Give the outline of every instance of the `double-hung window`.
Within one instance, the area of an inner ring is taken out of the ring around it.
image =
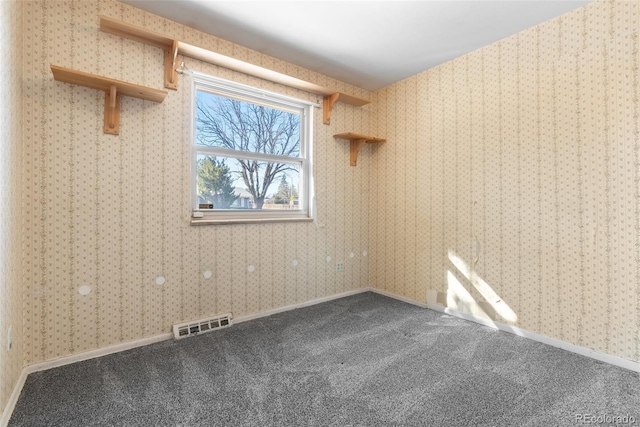
[[[192,199],[193,223],[232,223],[293,220],[310,220],[312,216],[312,143],[313,103],[198,73],[193,73],[193,132],[191,154]]]

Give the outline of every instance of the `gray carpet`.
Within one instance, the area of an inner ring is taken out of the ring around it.
[[[587,425],[575,417],[632,417],[640,425],[640,375],[519,337],[371,293],[365,293],[248,322],[184,340],[161,343],[29,375],[9,426],[433,426],[554,426]],[[602,419],[597,425],[624,425],[623,419]]]

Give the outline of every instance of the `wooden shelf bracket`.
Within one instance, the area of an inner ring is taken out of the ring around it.
[[[178,40],[173,40],[171,49],[164,49],[164,73],[165,71],[164,82],[165,88],[176,90],[178,86],[177,81],[178,80],[177,75],[178,74],[176,70],[177,66],[178,44]]]
[[[51,69],[55,80],[101,90],[105,92],[104,114],[104,124],[103,131],[108,134],[119,135],[120,108],[120,99],[121,95],[128,96],[151,101],[161,103],[167,95],[167,91],[142,86],[118,80],[79,71],[58,66],[51,64]]]
[[[115,85],[111,85],[109,91],[105,91],[104,120],[104,124],[103,129],[104,133],[112,134],[116,135],[119,134],[120,105],[120,95],[117,91],[117,87]]]
[[[338,101],[351,105],[359,107],[369,104],[369,101],[364,100],[360,98],[354,97],[340,92],[336,92],[329,95],[324,96],[323,101],[323,124],[328,125],[330,124],[330,118],[332,109],[335,103]]]
[[[350,166],[356,166],[357,162],[357,157],[359,152],[361,148],[364,143],[374,143],[385,142],[386,139],[359,134],[348,132],[334,135],[334,138],[342,139],[350,141]]]
[[[340,93],[335,93],[331,95],[324,96],[323,101],[323,124],[328,125],[330,124],[330,117],[332,109],[334,105],[338,100],[340,96]]]

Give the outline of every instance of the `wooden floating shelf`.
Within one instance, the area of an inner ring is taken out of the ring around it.
[[[356,166],[357,162],[357,157],[360,149],[364,143],[378,143],[387,141],[386,139],[359,134],[355,133],[347,132],[334,135],[334,138],[342,139],[350,141],[350,166]]]
[[[168,93],[166,91],[142,86],[110,78],[79,71],[58,66],[51,64],[51,68],[55,80],[100,90],[105,92],[104,129],[105,133],[119,135],[120,101],[120,95],[128,96],[160,103],[162,102]]]
[[[104,32],[127,38],[163,49],[165,53],[164,67],[165,71],[165,87],[171,89],[177,89],[177,55],[181,55],[263,79],[323,96],[323,124],[330,124],[330,116],[333,105],[338,101],[355,106],[360,107],[370,103],[370,101],[343,93],[338,91],[271,70],[205,49],[191,44],[179,41],[153,31],[104,16],[100,16],[100,29]]]

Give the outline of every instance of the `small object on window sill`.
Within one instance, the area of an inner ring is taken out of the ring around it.
[[[203,212],[195,211],[197,212],[193,212],[192,217],[195,218],[203,218],[204,216]]]

